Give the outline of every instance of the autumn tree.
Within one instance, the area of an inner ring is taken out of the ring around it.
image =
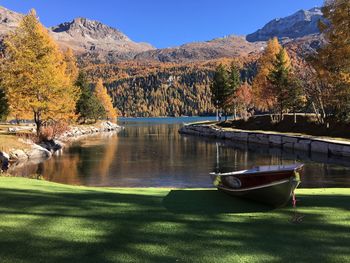
[[[253,102],[252,93],[252,89],[248,82],[245,82],[241,84],[236,93],[236,99],[237,111],[242,118],[246,120],[249,118],[249,111],[252,107],[252,100]]]
[[[311,58],[310,61],[315,70],[318,79],[320,79],[324,88],[321,89],[328,94],[327,98],[323,101],[326,118],[334,117],[338,120],[345,121],[350,121],[350,1],[346,0],[333,0],[331,1],[327,1],[322,9],[326,21],[320,22],[320,30],[324,34],[327,44],[319,49],[316,55]]]
[[[267,44],[266,48],[261,56],[258,61],[258,72],[256,76],[253,81],[252,87],[255,106],[259,109],[265,111],[273,111],[276,104],[276,97],[273,95],[268,78],[269,75],[273,69],[277,54],[279,53],[282,47],[279,43],[277,38],[272,38]]]
[[[114,121],[116,120],[117,116],[117,111],[113,106],[111,97],[108,95],[107,90],[104,86],[103,83],[102,79],[99,79],[96,84],[94,93],[103,106],[105,110],[107,119]]]
[[[280,116],[279,117],[279,121],[283,120],[283,114],[287,111],[289,107],[288,100],[290,99],[289,96],[291,96],[290,90],[291,86],[291,80],[290,76],[291,72],[290,64],[290,60],[287,53],[285,49],[281,48],[279,53],[276,55],[276,59],[273,62],[273,66],[268,76],[267,75],[267,80],[269,84],[267,89],[273,98],[275,98],[276,103],[274,104],[274,108],[272,112],[279,112]]]
[[[72,79],[67,73],[67,66],[64,60],[64,56],[45,28],[40,24],[33,9],[29,14],[24,17],[16,30],[5,39],[6,52],[3,65],[1,66],[2,84],[6,92],[12,114],[26,114],[31,113],[37,128],[37,134],[39,135],[43,120],[52,119],[72,119],[75,115],[75,105],[79,95],[79,90],[72,83]]]
[[[328,115],[330,114],[332,105],[329,104],[330,98],[332,96],[331,91],[328,87],[327,83],[319,77],[319,74],[311,64],[305,61],[295,70],[296,79],[297,78],[301,88],[304,95],[304,102],[306,105],[309,104],[309,106],[316,116],[318,123],[323,124],[325,123]]]
[[[85,123],[88,120],[93,120],[95,123],[99,118],[103,118],[106,116],[106,112],[103,106],[96,96],[92,91],[90,87],[85,74],[80,71],[76,82],[76,86],[80,88],[80,96],[77,102],[76,107],[76,112],[78,115],[80,120]]]
[[[76,82],[79,74],[79,68],[78,70],[77,60],[74,54],[72,49],[68,48],[63,52],[64,61],[66,64],[66,74],[69,78],[73,85]]]

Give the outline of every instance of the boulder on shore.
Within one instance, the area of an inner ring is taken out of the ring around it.
[[[50,140],[45,140],[41,142],[40,143],[39,145],[44,148],[51,152],[54,152],[59,150],[62,149],[62,145],[56,142],[56,141],[52,139]]]
[[[47,159],[51,157],[52,155],[52,153],[46,149],[39,145],[36,145],[36,144],[32,146],[32,149],[25,153],[27,154],[29,159]]]
[[[24,151],[20,149],[15,149],[17,150],[12,150],[9,155],[10,155],[10,159],[13,160],[20,161],[29,159],[28,158],[28,156]]]
[[[9,161],[10,157],[7,153],[3,152],[0,151],[0,171],[6,171],[9,167]]]

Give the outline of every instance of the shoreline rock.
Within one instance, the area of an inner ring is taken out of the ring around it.
[[[109,121],[107,121],[99,124],[98,126],[94,125],[89,125],[80,127],[78,126],[74,126],[60,136],[56,141],[61,141],[63,142],[70,141],[71,138],[76,138],[85,135],[94,135],[100,133],[107,132],[111,132],[115,131],[118,132],[123,129],[123,127]]]
[[[107,121],[106,122],[102,122],[97,125],[89,125],[80,127],[76,126],[70,127],[70,129],[56,139],[48,140],[43,141],[38,144],[31,142],[25,142],[31,145],[31,149],[27,150],[17,149],[13,149],[8,153],[0,151],[0,170],[4,171],[8,170],[10,166],[15,166],[31,161],[39,162],[44,161],[50,159],[53,155],[61,150],[65,147],[68,142],[79,140],[84,138],[102,133],[111,132],[117,132],[122,131],[123,127],[111,122]]]

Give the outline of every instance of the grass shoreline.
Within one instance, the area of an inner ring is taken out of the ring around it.
[[[274,209],[230,197],[213,189],[126,188],[72,186],[24,178],[0,177],[0,257],[2,262],[142,262],[295,262],[345,262],[350,260],[350,244],[349,229],[350,193],[349,189],[332,188],[328,189],[301,189],[297,190],[298,207],[295,212],[291,206],[280,209]],[[297,213],[302,216],[302,223],[293,223],[291,219]]]

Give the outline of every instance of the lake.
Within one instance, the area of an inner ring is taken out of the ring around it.
[[[177,130],[185,123],[207,120],[214,120],[214,118],[183,117],[181,118],[120,118],[118,124],[124,126],[124,130],[117,134],[109,133],[94,136],[72,143],[70,147],[65,148],[62,154],[42,163],[25,165],[16,169],[15,174],[22,176],[27,176],[31,174],[39,174],[49,181],[75,185],[123,187],[176,187],[201,188],[212,187],[212,183],[209,173],[213,171],[225,172],[251,168],[258,165],[268,165],[298,163],[305,163],[305,170],[300,187],[350,187],[350,160],[338,158],[331,159],[321,154],[308,155],[304,152],[285,151],[278,148],[271,148],[259,145],[219,141],[198,137],[180,135]]]

